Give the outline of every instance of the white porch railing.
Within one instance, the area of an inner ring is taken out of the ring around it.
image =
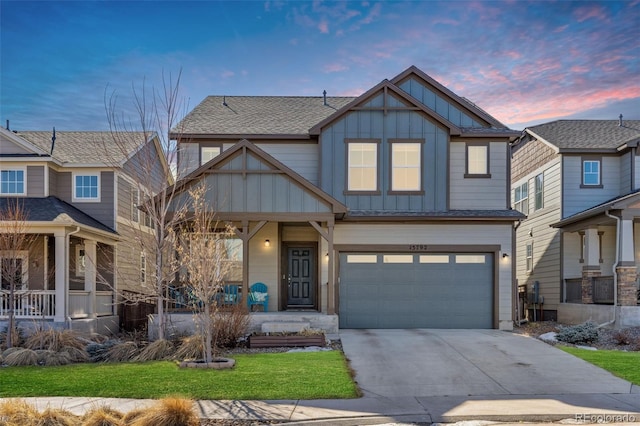
[[[42,318],[49,319],[54,317],[55,311],[55,290],[41,290],[35,291],[21,290],[14,293],[13,310],[16,319],[33,318]],[[0,291],[0,317],[8,317],[11,308],[9,302],[9,291]]]
[[[87,291],[74,290],[69,292],[69,316],[73,319],[85,318],[89,317],[91,310],[91,293]],[[95,306],[96,310],[96,316],[108,316],[113,314],[114,300],[114,294],[110,291],[96,291],[96,302]]]

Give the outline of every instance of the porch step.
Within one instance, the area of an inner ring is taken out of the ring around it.
[[[265,333],[286,332],[299,332],[305,329],[311,328],[310,322],[300,321],[285,322],[281,321],[282,322],[266,322],[262,323],[261,327],[261,331]]]

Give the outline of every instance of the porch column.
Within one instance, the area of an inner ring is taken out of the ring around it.
[[[87,313],[89,318],[94,318],[96,315],[96,289],[97,267],[97,256],[96,254],[97,242],[93,240],[84,239],[85,259],[85,266],[84,289],[88,294],[89,299],[87,307],[88,311]]]
[[[623,218],[620,222],[619,239],[619,244],[620,256],[618,265],[616,268],[618,300],[618,304],[622,306],[636,306],[638,298],[637,294],[638,288],[636,284],[637,276],[637,268],[635,263],[634,248],[633,217],[626,218],[623,213]]]
[[[333,240],[334,228],[334,223],[332,219],[327,222],[327,230],[325,231],[318,222],[312,221],[308,221],[312,226],[328,243],[328,266],[327,313],[331,315],[335,314],[336,310],[335,284],[334,263],[335,261]]]
[[[54,233],[55,245],[55,307],[54,322],[64,323],[66,315],[66,277],[67,273],[66,268],[67,263],[66,260],[68,249],[66,245],[66,237],[64,231]]]
[[[582,304],[593,304],[593,288],[592,277],[601,276],[600,261],[600,239],[597,227],[585,229],[584,252],[584,261],[585,263],[582,270]]]

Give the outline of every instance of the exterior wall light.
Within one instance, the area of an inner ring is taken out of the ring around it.
[[[502,256],[503,259],[505,259],[509,257],[510,256],[506,253],[503,253]]]
[[[269,239],[265,239],[264,244],[265,247],[270,247],[270,241]]]

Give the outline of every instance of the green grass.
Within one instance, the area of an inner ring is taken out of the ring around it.
[[[6,367],[0,369],[0,397],[65,396],[142,398],[160,398],[168,396],[179,396],[196,399],[215,399],[234,400],[353,398],[357,397],[357,389],[351,378],[347,364],[341,352],[337,351],[321,352],[277,353],[242,355],[233,355],[237,365],[232,370],[180,369],[176,362],[166,361],[138,363],[94,364],[79,364],[57,367]]]
[[[563,346],[556,346],[560,349],[606,370],[617,376],[635,384],[640,385],[640,357],[640,352],[629,352],[610,350],[601,350],[595,351]]]

